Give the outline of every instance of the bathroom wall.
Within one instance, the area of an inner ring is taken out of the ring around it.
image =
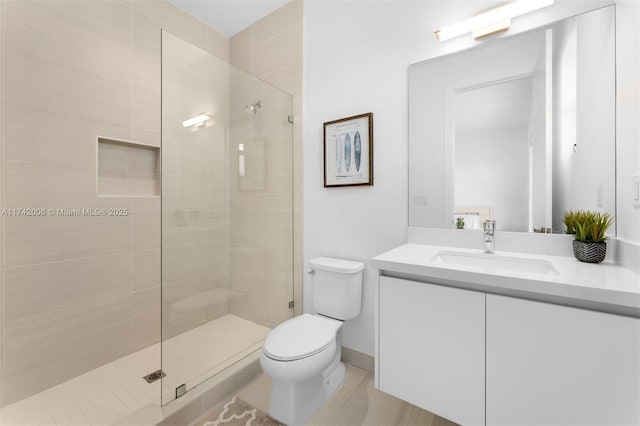
[[[439,43],[432,34],[435,29],[478,13],[496,3],[490,2],[384,2],[374,1],[352,2],[306,2],[304,12],[304,109],[305,113],[304,192],[304,265],[315,256],[328,255],[368,261],[371,257],[406,241],[407,221],[407,68],[409,64],[474,45],[470,36]],[[375,187],[323,189],[322,122],[370,111],[374,113],[374,141]],[[618,81],[630,90],[618,98],[618,182],[630,180],[631,170],[640,168],[638,149],[638,27],[640,23],[636,5],[625,1],[618,14]],[[344,346],[373,355],[374,337],[374,301],[377,271],[368,266],[365,272],[362,313],[359,318],[344,325]],[[608,1],[579,2],[566,0],[547,8],[514,20],[509,35],[612,3]],[[630,192],[621,187],[618,200],[619,236],[640,243],[637,220],[638,210],[630,208]],[[305,311],[312,311],[309,277],[305,277]],[[621,71],[621,65],[629,66]]]
[[[11,403],[160,340],[160,198],[155,196],[157,173],[139,174],[140,167],[150,167],[147,154],[160,145],[160,28],[164,28],[188,42],[227,59],[229,40],[165,1],[1,1],[2,67],[2,119],[0,147],[0,208],[80,209],[85,208],[127,208],[128,216],[69,216],[47,212],[45,216],[3,216],[0,232],[2,293],[0,405]],[[97,197],[96,182],[96,136],[143,144],[149,152],[139,156],[140,150],[115,150],[115,155],[102,158],[100,177],[109,184],[111,197]],[[118,196],[116,191],[133,189],[136,196]],[[149,372],[159,367],[159,351],[156,364],[149,366]]]
[[[238,292],[231,301],[231,312],[271,327],[280,322],[284,315],[292,315],[285,305],[291,297],[292,269],[296,315],[302,311],[302,182],[303,178],[302,155],[302,34],[303,1],[294,0],[230,38],[230,62],[240,69],[292,95],[294,122],[293,126],[286,123],[287,118],[278,107],[268,102],[277,100],[278,96],[262,100],[263,107],[252,117],[245,112],[243,106],[261,98],[258,93],[251,93],[250,88],[232,85],[233,99],[241,104],[232,110],[240,122],[246,119],[250,128],[263,120],[265,114],[270,114],[274,123],[283,123],[284,127],[273,130],[293,133],[293,151],[283,152],[283,146],[276,140],[277,134],[264,135],[263,150],[268,165],[263,176],[263,186],[252,189],[241,185],[247,178],[238,177],[236,168],[232,168],[232,180],[230,188],[231,274],[231,289]],[[237,145],[250,135],[235,134],[233,128],[230,137],[230,164],[237,164]],[[288,168],[293,160],[293,177]],[[293,188],[293,205],[291,198],[291,184]],[[293,214],[293,230],[290,222]],[[249,97],[240,95],[244,91]]]

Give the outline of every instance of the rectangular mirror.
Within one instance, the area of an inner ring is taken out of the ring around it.
[[[519,232],[564,232],[562,217],[567,210],[595,210],[615,214],[615,6],[608,6],[514,36],[483,42],[471,49],[411,65],[409,69],[409,225],[415,227],[479,229],[485,219],[495,219],[497,230]]]

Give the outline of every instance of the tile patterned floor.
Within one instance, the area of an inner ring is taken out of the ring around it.
[[[91,371],[25,399],[0,409],[0,426],[111,425],[149,404],[160,404],[161,381],[148,384],[141,377],[160,368],[160,344],[156,344]],[[187,383],[189,387],[214,374],[261,346],[270,329],[261,326],[233,315],[226,315],[173,338],[164,343],[165,358],[163,368],[167,374],[164,389],[174,389],[177,384]]]
[[[307,425],[320,426],[337,426],[376,425],[385,426],[408,425],[433,426],[456,426],[454,423],[375,389],[374,385],[373,374],[345,363],[347,369],[344,381],[340,388],[321,410],[309,421]],[[271,384],[270,378],[262,374],[238,392],[238,396],[262,411],[268,412]]]

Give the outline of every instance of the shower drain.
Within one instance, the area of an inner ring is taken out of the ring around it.
[[[156,371],[151,373],[143,377],[148,383],[152,383],[166,376],[166,375],[162,370],[158,370]]]

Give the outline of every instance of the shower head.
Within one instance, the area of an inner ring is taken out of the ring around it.
[[[261,102],[260,100],[259,100],[252,104],[248,104],[245,108],[245,109],[247,113],[255,115],[260,108],[262,107]]]

